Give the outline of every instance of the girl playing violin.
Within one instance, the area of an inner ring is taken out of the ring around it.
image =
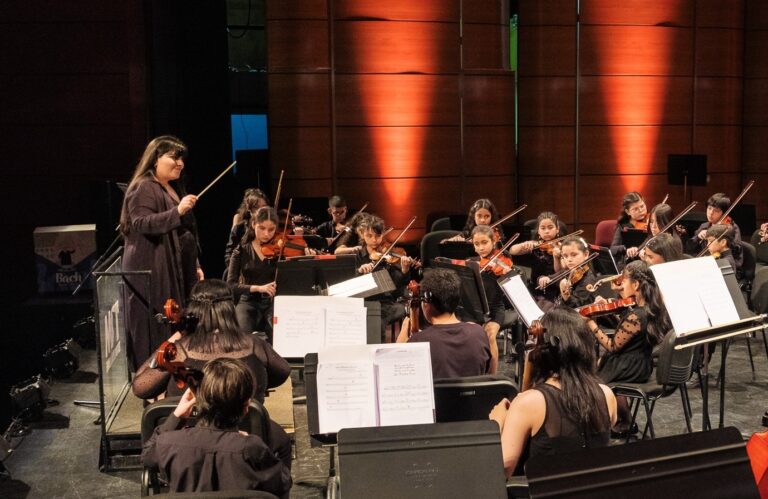
[[[272,298],[276,293],[275,272],[275,247],[268,245],[275,237],[278,225],[278,215],[273,207],[262,207],[257,210],[255,215],[251,217],[251,223],[241,243],[233,252],[229,266],[227,283],[233,287],[236,298],[239,298],[236,308],[237,319],[243,332],[249,334],[255,332],[271,343],[272,339]]]
[[[652,238],[646,245],[644,249],[641,253],[641,258],[647,265],[651,266],[657,264],[680,260],[684,258],[681,239],[667,233],[661,233]]]
[[[647,382],[652,371],[652,349],[672,327],[653,275],[646,262],[637,260],[627,264],[620,279],[619,292],[621,298],[634,298],[636,305],[628,309],[622,314],[615,335],[608,337],[592,319],[586,317],[587,325],[597,341],[608,352],[599,360],[598,375],[604,383],[621,382]],[[625,398],[619,398],[619,421],[614,429],[617,433],[626,435],[630,418],[629,409]],[[607,302],[604,298],[598,296],[596,303]]]
[[[472,232],[475,227],[479,225],[490,225],[500,219],[499,214],[494,204],[488,198],[482,198],[475,201],[470,208],[465,226],[461,233],[446,240],[449,241],[460,241],[467,240],[472,237]],[[501,227],[495,227],[495,237],[497,243],[503,243],[503,232]]]
[[[549,276],[560,270],[560,244],[547,244],[560,236],[559,217],[554,212],[544,211],[538,216],[533,240],[518,244],[512,247],[512,254],[522,254],[531,253],[533,257],[531,280],[534,288],[532,294],[544,312],[552,308],[559,293],[557,287],[551,286],[542,289],[537,287],[546,285],[549,281]],[[517,252],[513,251],[517,248]]]
[[[736,274],[737,279],[741,279],[741,272],[737,264],[734,254],[736,247],[734,243],[734,232],[732,227],[724,224],[718,224],[710,227],[706,232],[707,249],[710,255],[717,259],[727,259]]]
[[[340,196],[334,195],[329,198],[328,203],[328,212],[332,219],[319,225],[316,229],[316,234],[325,238],[328,244],[334,242],[332,247],[329,246],[329,251],[334,251],[339,240],[333,241],[340,233],[346,229],[347,215],[348,209],[346,201]]]
[[[381,303],[382,343],[386,337],[385,332],[388,325],[403,317],[405,310],[403,305],[395,301],[395,296],[401,296],[409,280],[409,272],[416,262],[411,258],[405,255],[391,255],[377,268],[383,268],[388,271],[396,287],[394,292],[380,294],[371,298]],[[357,259],[358,273],[363,274],[372,272],[375,265],[386,251],[387,245],[384,241],[384,235],[385,225],[384,220],[377,216],[369,214],[362,232],[362,245],[355,252]]]
[[[623,259],[628,258],[635,258],[638,254],[638,248],[634,246],[627,248],[623,243],[623,232],[630,230],[635,230],[648,231],[648,215],[645,202],[642,197],[638,192],[632,191],[625,195],[622,202],[622,211],[617,220],[617,225],[613,240],[610,249],[613,254]]]
[[[340,236],[336,243],[336,247],[333,253],[337,255],[346,254],[356,254],[363,246],[363,235],[371,219],[372,215],[366,212],[359,212],[353,216],[344,230],[344,234]]]
[[[596,283],[596,277],[588,266],[576,268],[589,257],[589,247],[585,240],[578,236],[571,236],[563,240],[560,248],[561,264],[565,269],[573,270],[572,274],[565,277],[558,283],[560,292],[560,300],[565,305],[576,308],[592,302],[591,294],[585,286]],[[550,281],[550,277],[545,277],[542,281],[546,286]]]
[[[227,280],[227,272],[231,255],[234,250],[240,243],[249,225],[252,216],[260,207],[269,206],[270,201],[266,194],[260,189],[256,188],[250,188],[245,191],[242,202],[234,216],[229,238],[225,248],[225,272],[222,279]]]

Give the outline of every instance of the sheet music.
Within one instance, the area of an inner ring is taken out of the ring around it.
[[[541,318],[544,314],[531,295],[529,291],[523,282],[520,274],[498,283],[503,291],[525,322],[526,326],[530,326],[533,321]]]
[[[308,353],[319,352],[329,339],[328,320],[335,326],[338,319],[336,314],[354,310],[360,312],[354,316],[358,318],[354,323],[344,324],[344,328],[340,330],[340,344],[350,344],[355,341],[359,344],[366,344],[366,325],[367,317],[363,299],[353,298],[318,296],[276,296],[274,304],[274,348],[277,353],[286,358],[302,358]],[[337,340],[331,339],[332,343]]]
[[[429,343],[414,343],[412,344],[402,344],[396,347],[376,348],[374,355],[375,382],[378,401],[378,426],[434,423],[434,390]]]
[[[319,429],[320,433],[335,433],[344,428],[376,426],[376,400],[374,390],[374,376],[370,361],[367,356],[362,360],[356,360],[325,363],[318,363],[317,379],[318,391],[318,407]]]
[[[334,309],[328,308],[325,312],[325,347],[344,345],[363,345],[367,343],[367,332],[366,328],[367,314],[365,307],[358,307],[346,309]]]
[[[656,279],[669,315],[677,336],[682,336],[692,331],[739,320],[738,314],[721,272],[714,259],[709,256],[654,265],[651,269]]]
[[[328,296],[350,297],[362,293],[369,290],[376,289],[377,285],[372,273],[368,273],[330,286],[328,288]]]

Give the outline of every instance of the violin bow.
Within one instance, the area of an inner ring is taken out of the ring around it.
[[[276,211],[278,208],[279,199],[281,194],[282,183],[284,174],[284,170],[281,170],[277,188],[276,191],[274,202],[274,207]]]
[[[660,204],[666,204],[669,197],[669,193],[668,195],[667,193]]]
[[[373,272],[378,266],[388,256],[391,251],[403,236],[410,228],[413,224],[417,218],[417,216],[413,216],[413,217],[410,221],[393,242],[390,244],[388,249],[383,253],[379,259],[375,264],[371,272]]]
[[[668,223],[658,232],[658,234],[649,238],[641,244],[638,248],[638,252],[645,248],[646,246],[660,234],[665,232],[675,225],[679,220],[693,209],[698,203],[694,200],[691,204],[682,211]]]
[[[521,205],[521,206],[502,218],[490,225],[490,228],[494,228],[521,212],[527,208],[526,204]]]
[[[751,189],[755,182],[754,180],[751,180],[735,200],[731,204],[727,210],[723,213],[720,219],[715,225],[720,224],[727,218],[729,214],[747,193]]]
[[[555,244],[569,237],[581,235],[584,231],[580,229],[571,233],[554,239],[549,241],[541,241],[535,249],[541,249],[541,247],[550,244]]]
[[[576,266],[572,269],[564,269],[550,277],[550,281],[546,285],[542,286],[537,286],[537,290],[542,290],[573,272],[579,268],[587,264],[597,257],[599,253],[593,252],[582,262]]]
[[[346,230],[342,230],[334,237],[328,245],[328,247],[332,247],[338,240],[341,236],[343,234],[347,231]],[[367,207],[369,203],[370,202],[366,202],[350,219],[351,220],[356,216],[363,212]],[[346,226],[345,229],[349,229],[349,226]]]
[[[211,182],[197,195],[198,199],[216,183],[230,170],[236,165],[237,161],[234,161],[226,168]]]
[[[507,249],[515,242],[515,240],[519,238],[520,234],[521,233],[517,233],[512,236],[492,258],[490,258],[488,262],[480,268],[481,273],[483,271],[491,264]]]

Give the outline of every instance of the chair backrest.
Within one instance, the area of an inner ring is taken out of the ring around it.
[[[514,398],[518,392],[516,385],[512,379],[502,375],[483,375],[467,377],[434,380],[436,422],[463,421],[487,419],[492,408],[505,397],[510,400]]]
[[[656,371],[656,380],[659,385],[675,385],[687,382],[690,378],[692,374],[694,352],[695,348],[686,348],[679,350],[674,349],[677,338],[674,330],[670,330],[665,336],[660,346],[659,355]]]
[[[617,224],[617,220],[602,220],[597,225],[595,231],[595,237],[594,244],[603,247],[610,247],[613,240]]]
[[[436,219],[431,225],[430,228],[430,232],[445,230],[451,230],[451,225],[449,216]]]
[[[768,265],[768,242],[762,243],[757,242],[754,246],[756,251],[756,261],[758,265]]]
[[[752,284],[751,299],[751,303],[753,311],[758,314],[768,312],[768,267],[763,267],[757,270]]]
[[[741,267],[742,278],[747,282],[751,282],[754,280],[757,261],[755,246],[743,240],[740,244],[742,248],[743,261]]]
[[[427,267],[431,266],[431,260],[438,256],[439,256],[439,245],[442,240],[449,238],[459,233],[458,231],[450,230],[440,230],[425,234],[422,239],[420,245],[420,253],[423,265]]]

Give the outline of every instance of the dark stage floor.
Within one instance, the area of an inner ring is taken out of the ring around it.
[[[60,405],[47,409],[42,422],[32,424],[32,433],[25,437],[11,441],[16,451],[4,462],[13,478],[0,483],[0,498],[138,497],[140,492],[140,474],[138,470],[102,473],[98,470],[100,429],[94,422],[98,415],[97,409],[73,405],[73,400],[93,400],[98,398],[95,351],[85,351],[81,360],[81,370],[70,380],[55,382],[50,397],[59,400]],[[733,344],[728,359],[725,425],[735,425],[745,437],[761,429],[761,416],[768,407],[768,359],[761,339],[751,340],[757,374],[753,375],[750,369],[745,340],[740,339]],[[306,406],[294,405],[298,458],[293,465],[294,486],[290,497],[303,498],[323,497],[328,469],[328,449],[309,449],[306,422]],[[682,433],[685,429],[679,394],[675,394],[659,402],[654,417],[658,437]],[[694,413],[694,429],[701,429],[701,396],[698,389],[690,389]],[[718,423],[716,390],[712,381],[713,396],[710,405],[714,426]],[[303,384],[294,372],[294,396],[303,395]],[[711,372],[716,373],[720,362],[719,355],[714,355]],[[504,369],[512,372],[513,364],[504,364]]]

